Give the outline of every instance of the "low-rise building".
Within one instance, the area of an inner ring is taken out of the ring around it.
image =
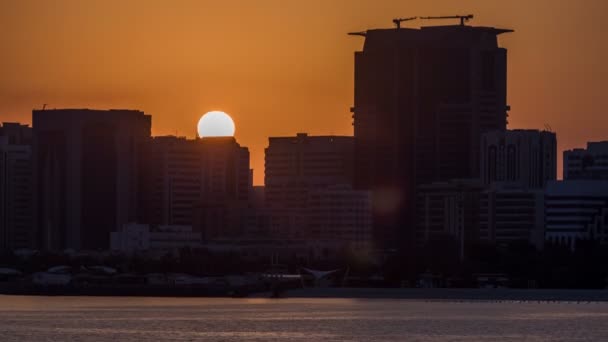
[[[155,227],[145,224],[130,223],[123,226],[121,231],[111,233],[111,249],[129,254],[140,252],[165,250],[170,251],[186,247],[195,248],[201,247],[201,233],[192,231],[192,226],[162,225]]]
[[[599,180],[608,180],[608,141],[603,141],[599,142],[587,142],[587,149],[576,149],[564,151],[563,156],[563,176],[564,180],[588,179]]]
[[[572,249],[576,249],[576,242],[580,240],[594,240],[604,243],[608,242],[608,181],[596,180],[566,180],[562,181],[549,182],[545,192],[545,212],[546,232],[545,237],[547,241],[556,244],[567,245]]]
[[[493,244],[502,245],[517,241],[527,241],[538,249],[542,249],[544,240],[544,191],[540,189],[523,189],[519,183],[495,183],[490,187],[482,192],[480,200],[480,222],[479,237],[481,241],[486,241]]]

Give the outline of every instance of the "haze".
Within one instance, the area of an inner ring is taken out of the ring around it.
[[[197,120],[208,110],[221,110],[230,113],[236,124],[236,137],[240,144],[250,148],[256,184],[263,183],[264,150],[268,136],[293,135],[298,132],[352,135],[352,121],[349,108],[353,103],[353,52],[362,48],[363,38],[346,36],[346,32],[392,26],[391,18],[418,15],[476,14],[472,25],[512,28],[517,32],[500,36],[501,45],[508,49],[510,128],[543,128],[547,123],[558,135],[558,155],[563,149],[584,145],[586,140],[607,140],[608,119],[603,104],[608,86],[608,48],[606,44],[608,2],[601,0],[574,1],[538,0],[493,1],[483,0],[455,1],[350,0],[166,1],[110,1],[106,0],[72,1],[2,1],[0,5],[0,121],[31,123],[31,110],[46,103],[49,108],[75,107],[140,109],[153,116],[153,135],[175,134],[195,137]],[[423,25],[449,24],[453,22],[435,21]],[[420,20],[406,26],[420,26]]]

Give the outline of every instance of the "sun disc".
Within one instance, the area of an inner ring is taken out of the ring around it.
[[[203,115],[200,119],[197,126],[198,134],[200,138],[211,137],[230,137],[234,136],[235,130],[235,126],[234,122],[230,116],[226,113],[221,111],[212,111]]]

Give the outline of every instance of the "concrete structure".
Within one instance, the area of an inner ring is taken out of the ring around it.
[[[506,50],[498,46],[497,36],[511,30],[460,25],[428,27],[417,29],[403,28],[366,30],[363,50],[355,53],[354,125],[355,147],[355,181],[357,188],[373,191],[375,238],[388,246],[410,241],[414,230],[416,189],[418,185],[453,179],[477,178],[479,171],[479,145],[482,132],[506,129],[508,108],[506,100]]]
[[[577,240],[595,240],[604,243],[608,242],[608,181],[594,180],[568,180],[548,182],[545,194],[545,213],[546,231],[545,236],[547,241],[552,243],[566,245],[575,250]]]
[[[111,250],[120,251],[129,254],[138,252],[155,251],[168,251],[177,250],[184,247],[197,248],[201,248],[201,233],[193,231],[191,226],[169,225],[152,226],[145,224],[141,224],[132,223],[125,224],[122,230],[110,233],[111,246]]]
[[[599,142],[587,142],[587,149],[576,149],[564,151],[563,156],[563,179],[568,180],[584,179],[603,180],[608,180],[608,141],[603,141]]]
[[[247,235],[247,222],[250,215],[250,209],[249,197],[252,191],[253,172],[250,168],[250,157],[248,149],[239,145],[233,137],[206,137],[196,141],[200,145],[201,167],[201,178],[200,199],[195,209],[195,220],[194,224],[195,230],[202,232],[204,241],[228,238],[233,238]]]
[[[194,208],[201,199],[202,175],[202,153],[199,141],[170,136],[153,137],[145,146],[141,154],[140,181],[140,201],[138,221],[150,224],[163,225],[192,225],[194,220]]]
[[[11,250],[26,248],[33,248],[34,241],[32,227],[33,204],[32,177],[31,128],[27,126],[14,123],[4,123],[0,128],[0,249]]]
[[[544,242],[544,209],[544,189],[523,189],[520,182],[515,183],[495,183],[482,193],[480,199],[480,211],[479,240],[498,245],[508,245],[509,243],[525,241],[533,245],[539,250],[543,248]]]
[[[271,206],[278,206],[290,208],[296,208],[308,195],[308,191],[330,185],[343,184],[352,185],[353,179],[353,147],[354,141],[353,137],[343,136],[309,136],[305,133],[300,133],[293,137],[270,137],[268,146],[265,150],[265,181],[266,201]]]
[[[110,232],[119,230],[125,223],[136,221],[137,216],[138,165],[137,158],[143,145],[150,137],[151,117],[140,111],[122,110],[56,109],[58,110],[33,110],[33,148],[36,227],[39,248],[47,250],[107,250],[110,246]]]
[[[305,211],[306,223],[306,230],[305,237],[311,241],[321,241],[334,242],[335,248],[351,248],[357,250],[369,250],[372,246],[371,196],[369,192],[354,190],[348,185],[337,185],[311,191],[308,198]]]
[[[463,257],[466,246],[470,243],[477,240],[479,227],[479,199],[482,187],[479,181],[472,179],[467,180],[453,180],[449,182],[438,182],[419,186],[417,202],[417,223],[415,231],[415,237],[418,244],[423,245],[431,240],[444,237],[450,237],[459,242],[461,255]]]
[[[353,158],[354,138],[346,136],[309,136],[303,132],[293,137],[270,137],[265,156],[265,202],[270,215],[270,229],[272,237],[307,241],[312,244],[317,243],[334,250],[342,248],[371,248],[371,200],[369,191],[353,190]]]
[[[512,184],[516,183],[523,189],[543,189],[547,181],[556,180],[557,166],[557,149],[556,134],[548,131],[530,130],[519,130],[495,131],[483,133],[481,140],[481,179],[485,185],[495,182],[508,182]]]

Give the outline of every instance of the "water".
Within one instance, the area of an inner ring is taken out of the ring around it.
[[[586,303],[450,302],[403,300],[359,299],[280,299],[132,298],[74,297],[36,297],[0,296],[0,341],[215,341],[608,341],[608,303]]]

